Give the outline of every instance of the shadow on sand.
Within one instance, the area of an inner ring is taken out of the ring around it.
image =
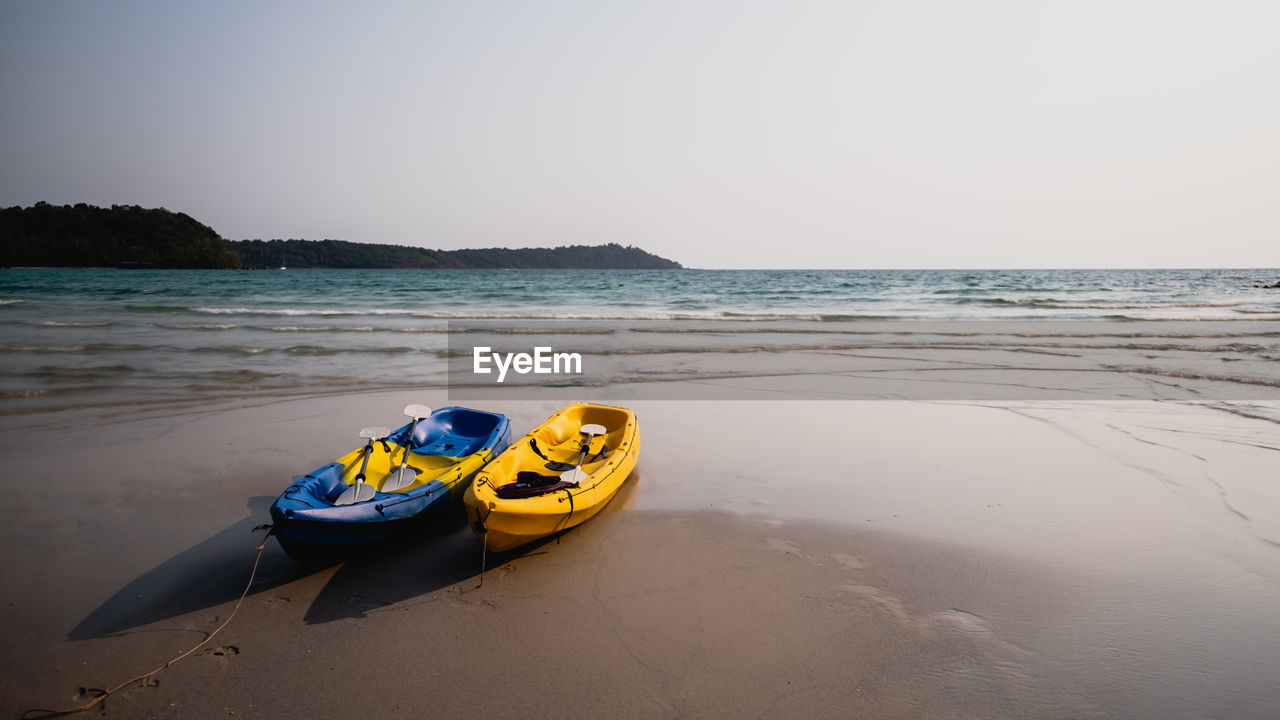
[[[458,517],[435,533],[431,539],[416,537],[401,543],[388,542],[344,563],[320,591],[308,609],[304,619],[307,624],[320,624],[337,620],[360,618],[371,612],[466,581],[472,587],[479,584],[482,559],[482,544],[467,525],[465,515],[459,511]],[[521,556],[537,554],[542,546],[556,539],[552,537],[503,553],[488,553],[487,566],[492,569]]]
[[[287,556],[273,538],[265,549],[250,597],[342,564],[315,596],[304,618],[307,625],[363,617],[366,613],[469,580],[479,583],[482,545],[468,526],[460,505],[417,531],[361,548],[359,554],[344,561],[339,557],[326,564],[302,564]],[[165,561],[127,584],[80,622],[68,633],[69,640],[84,640],[123,634],[142,626],[237,600],[252,569],[253,551],[263,535],[251,531],[265,520],[274,497],[254,497],[248,501],[249,517]],[[559,536],[554,536],[506,553],[488,553],[487,567],[495,568],[518,557],[536,554]],[[593,523],[629,504],[640,473],[635,472]]]
[[[371,612],[466,581],[469,589],[479,584],[482,558],[482,543],[467,525],[464,511],[459,507],[456,515],[440,521],[430,533],[364,550],[356,557],[343,564],[320,591],[305,615],[306,624],[319,624],[336,620],[359,618]],[[566,534],[601,531],[611,515],[633,505],[635,489],[640,484],[640,469],[635,469],[608,505],[586,524],[503,553],[488,552],[485,565],[491,570],[516,559],[555,551],[550,547]]]
[[[267,509],[275,497],[252,497],[248,502],[249,516],[194,546],[174,556],[130,582],[76,625],[68,634],[69,640],[84,640],[119,634],[134,628],[236,600],[243,590],[253,564],[255,549],[266,531],[252,532],[268,515]],[[254,593],[288,583],[315,571],[300,566],[285,555],[273,539],[264,552],[254,585]]]

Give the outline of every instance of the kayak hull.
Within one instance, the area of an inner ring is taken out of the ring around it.
[[[451,406],[433,412],[431,416],[419,422],[410,438],[411,422],[389,434],[386,444],[375,442],[369,459],[365,482],[375,489],[372,500],[346,505],[333,504],[355,482],[364,452],[362,447],[299,478],[285,490],[270,508],[273,530],[284,551],[294,558],[308,561],[337,556],[433,522],[450,509],[457,509],[460,498],[476,472],[510,444],[510,423],[504,415]],[[406,445],[409,449],[407,465],[419,471],[414,484],[386,493],[381,487],[404,458]]]
[[[627,409],[581,403],[565,408],[515,443],[480,472],[466,490],[464,501],[471,526],[488,549],[499,552],[514,549],[580,525],[603,510],[633,472],[638,461],[641,443],[639,427],[634,413]],[[548,473],[547,464],[557,462],[575,464],[581,455],[581,437],[576,430],[588,423],[604,425],[608,432],[593,439],[582,470],[589,475],[575,487],[562,488],[532,497],[501,497],[497,489],[513,484],[521,472]],[[607,453],[601,456],[602,445]]]

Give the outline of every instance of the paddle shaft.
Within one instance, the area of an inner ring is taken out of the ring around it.
[[[374,441],[373,438],[369,438],[363,452],[362,462],[360,470],[355,479],[357,485],[362,484],[364,481],[368,463],[371,456]]]
[[[581,469],[590,450],[590,442],[594,439],[594,435],[588,435],[586,442],[583,445],[579,460],[576,465],[576,470],[581,470]]]
[[[605,434],[605,428],[601,426],[592,424],[594,425],[586,425],[579,431],[587,436],[586,442],[584,442],[579,460],[576,466],[572,469],[563,473],[561,476],[562,481],[573,483],[580,483],[589,476],[581,469],[590,450],[590,445],[595,436]]]
[[[416,430],[416,426],[420,419],[415,417],[406,436],[404,444],[404,452],[400,468],[401,472],[406,468],[407,464],[408,455],[410,451],[410,447],[413,441],[414,434]]]
[[[385,439],[389,432],[385,427],[372,427],[361,430],[361,437],[367,438],[367,442],[363,450],[360,469],[353,484],[335,500],[334,504],[339,506],[362,502],[371,498],[374,493],[372,486],[365,483],[366,471],[375,441],[381,442],[386,453],[390,454],[391,450]]]

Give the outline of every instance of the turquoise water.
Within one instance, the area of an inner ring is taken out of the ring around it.
[[[0,303],[16,311],[37,314],[58,313],[115,322],[121,312],[148,316],[157,328],[177,323],[251,327],[266,323],[276,328],[284,317],[312,324],[317,318],[342,319],[334,327],[349,327],[352,320],[385,329],[399,328],[394,318],[441,319],[459,318],[842,319],[1186,318],[1280,316],[1280,293],[1255,286],[1280,281],[1280,270],[840,271],[474,271],[302,270],[264,272],[65,270],[0,270]]]
[[[667,321],[674,327],[766,322],[851,323],[880,320],[929,321],[1075,320],[1121,323],[1140,320],[1280,320],[1280,290],[1262,288],[1280,279],[1277,270],[896,271],[409,271],[381,270],[189,271],[0,269],[0,395],[9,413],[97,403],[191,401],[231,393],[266,395],[444,385],[449,319],[508,319],[517,330],[525,320],[591,320],[621,327],[638,320]],[[1276,349],[1265,343],[1253,349],[1265,355]]]

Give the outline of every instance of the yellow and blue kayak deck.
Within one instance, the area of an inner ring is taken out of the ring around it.
[[[355,482],[362,463],[364,448],[359,448],[311,472],[291,484],[270,508],[276,534],[286,551],[310,554],[317,549],[370,542],[386,536],[397,526],[458,499],[474,474],[510,444],[510,425],[505,415],[451,406],[437,410],[416,424],[409,423],[391,433],[384,441],[373,441],[364,479],[375,491],[371,500],[347,505],[333,504]],[[420,471],[412,484],[388,493],[382,490],[383,484],[404,459],[407,447],[407,465]]]

